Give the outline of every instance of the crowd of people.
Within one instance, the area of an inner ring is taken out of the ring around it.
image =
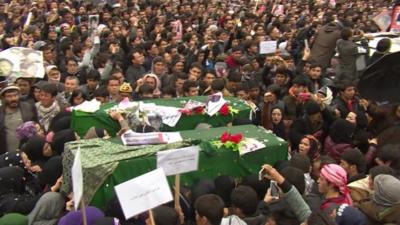
[[[389,1],[370,0],[336,1],[314,0],[307,1],[285,0],[267,1],[231,0],[227,2],[208,0],[180,0],[76,1],[13,0],[0,2],[0,48],[4,50],[14,47],[26,47],[42,52],[46,76],[42,79],[19,77],[2,77],[0,116],[0,225],[82,225],[81,211],[73,211],[72,193],[61,193],[64,143],[81,139],[71,128],[71,108],[93,99],[102,103],[119,102],[126,98],[135,101],[145,99],[187,97],[219,93],[240,98],[252,109],[251,118],[232,124],[237,125],[245,123],[262,126],[289,143],[289,159],[260,167],[262,176],[255,174],[240,178],[226,174],[213,179],[200,180],[191,187],[181,187],[181,207],[176,209],[167,204],[153,209],[155,225],[238,225],[337,224],[341,225],[400,224],[400,104],[384,105],[358,95],[357,84],[360,74],[357,64],[359,45],[372,38],[367,33],[382,31],[373,19],[375,15],[392,6]],[[116,197],[100,209],[92,206],[85,207],[88,225],[115,224],[152,224],[147,213],[126,220]],[[391,40],[386,38],[379,41],[373,54],[366,63],[376,63],[391,50]],[[83,138],[102,138],[109,135],[104,129],[93,126]],[[276,52],[260,54],[261,41],[276,41]],[[111,117],[119,122],[123,128],[119,134],[128,129],[124,116],[112,112]],[[139,133],[155,129],[138,129]]]

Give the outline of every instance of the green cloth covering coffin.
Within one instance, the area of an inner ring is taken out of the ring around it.
[[[246,105],[244,101],[237,98],[225,98],[231,107],[238,110],[238,113],[233,116],[231,115],[224,116],[220,115],[215,115],[211,117],[205,114],[194,114],[190,116],[182,115],[175,127],[170,127],[162,123],[161,131],[170,131],[193,130],[200,123],[207,123],[214,127],[218,127],[225,126],[235,118],[249,118],[251,109]],[[88,113],[80,111],[73,111],[72,122],[72,127],[82,138],[90,128],[94,126],[106,129],[111,136],[114,136],[120,129],[119,123],[114,120],[104,111],[112,107],[117,103],[109,103],[101,106],[100,110],[94,113]],[[169,99],[157,99],[142,101],[148,103],[154,103],[157,105],[168,106],[172,107],[183,108],[186,103],[189,99],[195,100],[201,102],[205,102],[208,96],[198,96],[196,97],[189,97]]]
[[[213,128],[209,130],[200,130],[180,131],[181,135],[184,139],[184,142],[165,145],[141,146],[124,146],[120,144],[120,140],[114,139],[110,141],[99,139],[86,140],[67,143],[63,158],[64,176],[62,191],[68,194],[72,189],[70,171],[73,161],[74,154],[80,145],[82,156],[82,162],[84,181],[84,196],[85,202],[90,202],[92,206],[103,207],[106,203],[114,194],[114,186],[128,180],[156,169],[156,158],[155,153],[158,151],[183,147],[200,143],[201,149],[199,160],[199,167],[198,171],[186,173],[181,175],[181,184],[190,186],[201,178],[214,178],[220,175],[230,175],[236,177],[240,177],[252,174],[257,174],[261,166],[266,163],[273,164],[278,160],[283,160],[287,159],[287,155],[288,143],[263,128],[257,127],[253,125],[244,125],[242,126]],[[227,149],[218,149],[212,148],[207,141],[218,138],[225,131],[230,131],[232,134],[241,132],[245,137],[252,137],[264,142],[266,146],[265,148],[242,156],[237,152]],[[173,176],[168,178],[170,184],[173,184]]]

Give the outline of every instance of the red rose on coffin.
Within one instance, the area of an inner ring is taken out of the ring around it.
[[[204,110],[204,108],[200,106],[201,107],[197,107],[193,109],[193,111],[199,114],[202,114]]]
[[[229,141],[230,141],[236,144],[239,144],[242,139],[243,139],[243,135],[240,133],[232,135],[231,134]]]
[[[187,116],[191,116],[192,115],[192,111],[187,109],[181,109],[178,111]]]
[[[229,114],[229,108],[227,103],[226,103],[220,108],[219,112],[221,115],[226,116]]]
[[[225,132],[221,135],[220,140],[222,143],[225,143],[230,140],[230,134],[227,132]]]

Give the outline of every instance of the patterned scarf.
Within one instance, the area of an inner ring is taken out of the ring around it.
[[[320,176],[324,177],[328,182],[332,184],[338,188],[340,193],[344,198],[342,203],[345,203],[349,205],[352,205],[352,199],[351,199],[349,190],[347,186],[347,174],[345,170],[340,166],[335,164],[327,164],[321,169]]]
[[[52,105],[50,107],[46,108],[39,103],[41,102],[36,103],[36,107],[38,112],[38,120],[39,122],[45,130],[47,133],[51,120],[61,111],[57,101],[54,101]]]

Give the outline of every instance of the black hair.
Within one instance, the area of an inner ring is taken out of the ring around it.
[[[353,33],[351,28],[347,27],[346,27],[342,29],[341,34],[341,38],[344,40],[348,40],[352,37]]]
[[[98,81],[100,81],[100,77],[101,77],[99,72],[98,71],[93,69],[89,69],[89,70],[86,75],[85,77],[86,81],[90,79]]]
[[[100,86],[100,87],[95,90],[94,89],[93,96],[96,97],[107,97],[109,94],[107,90],[106,86]]]
[[[208,194],[198,197],[194,203],[194,207],[199,216],[206,217],[208,221],[211,225],[220,225],[221,222],[224,215],[224,203],[222,199],[217,195],[213,194]]]
[[[170,207],[166,206],[160,206],[154,209],[153,208],[153,212],[155,224],[160,225],[179,225],[180,223],[179,216],[176,210]]]
[[[233,207],[240,209],[242,212],[246,217],[251,216],[256,212],[258,203],[258,198],[257,194],[254,189],[248,186],[242,185],[240,185],[232,191],[231,198],[231,202]]]
[[[231,70],[230,72],[229,70],[228,76],[228,80],[232,82],[241,82],[242,78],[242,75],[238,72],[240,71],[235,70]]]
[[[154,43],[153,41],[146,41],[143,45],[143,47],[146,52],[150,50],[151,50],[152,47]],[[132,54],[133,56],[133,53]]]
[[[175,88],[174,88],[170,86],[165,86],[167,87],[163,87],[161,91],[162,93],[162,95],[171,95],[172,97],[176,97],[176,92]]]
[[[240,91],[244,91],[244,92],[248,93],[249,89],[247,84],[245,83],[240,83],[240,84],[236,86],[236,90],[235,91],[236,93]]]
[[[321,155],[319,159],[320,163],[320,167],[321,169],[324,165],[331,164],[336,164],[335,158],[334,160],[332,157],[331,157],[327,155]]]
[[[372,181],[375,177],[382,174],[390,175],[394,175],[394,171],[391,167],[384,165],[379,165],[372,167],[369,171],[369,173]]]
[[[109,77],[106,84],[109,85],[110,81],[115,80],[119,82],[120,82],[120,80],[112,76],[110,77]]]
[[[50,83],[48,83],[44,85],[40,90],[47,93],[51,94],[53,97],[57,96],[58,92],[58,89],[56,84]]]
[[[322,69],[323,67],[321,65],[317,64],[311,64],[309,68],[311,69],[316,68],[318,67]]]
[[[247,83],[247,84],[249,88],[249,89],[256,88],[260,88],[260,86],[258,82],[254,80],[249,80]]]
[[[309,157],[305,155],[301,154],[297,154],[293,155],[289,162],[290,166],[296,168],[297,168],[303,171],[303,173],[308,173],[310,172],[311,162]]]
[[[398,158],[400,158],[400,146],[398,143],[397,145],[393,144],[389,144],[385,145],[377,151],[377,158],[379,158],[384,163],[392,161]]]
[[[216,79],[212,81],[211,85],[211,89],[214,91],[222,91],[225,87],[225,81],[222,79]]]
[[[178,72],[174,73],[174,80],[177,81],[175,80],[180,79],[184,80],[188,79],[188,74],[183,72]]]
[[[73,91],[70,98],[70,105],[73,105],[74,98],[80,96],[85,100],[89,99],[88,98],[88,97],[85,92],[84,93],[81,89],[77,89]]]
[[[183,92],[185,93],[187,93],[191,90],[189,89],[194,87],[197,88],[198,86],[197,82],[195,81],[190,80],[186,80],[183,84]]]
[[[380,42],[377,43],[376,50],[379,52],[385,52],[389,50],[391,46],[391,41],[392,43],[391,39],[387,38],[384,38],[378,41]]]
[[[363,155],[360,150],[351,148],[353,149],[348,149],[341,154],[341,159],[345,161],[350,165],[356,165],[357,167],[357,172],[360,173],[365,173],[366,171],[366,163],[364,159]]]
[[[139,87],[139,95],[148,94],[152,94],[154,90],[154,88],[152,86],[145,83]]]
[[[231,202],[231,193],[232,191],[235,187],[236,186],[235,181],[233,177],[226,175],[222,175],[224,176],[220,176],[214,179],[215,189],[215,193],[220,196],[223,200],[225,204],[226,207],[230,206]]]
[[[197,62],[195,62],[191,64],[189,70],[193,68],[197,68],[201,70],[202,72],[203,70],[203,68],[201,64]]]
[[[291,184],[294,185],[300,194],[304,194],[305,190],[305,183],[304,172],[301,170],[297,168],[290,166],[289,166],[285,168],[280,172],[283,177]]]
[[[241,183],[242,185],[246,185],[252,187],[256,192],[258,196],[259,201],[263,200],[268,188],[269,188],[270,182],[270,181],[266,179],[262,179],[260,182],[258,174],[253,174],[245,177],[244,176]]]
[[[352,81],[348,80],[344,80],[342,81],[336,85],[336,86],[340,92],[342,92],[346,90],[347,88],[352,87],[357,87],[356,83]]]

